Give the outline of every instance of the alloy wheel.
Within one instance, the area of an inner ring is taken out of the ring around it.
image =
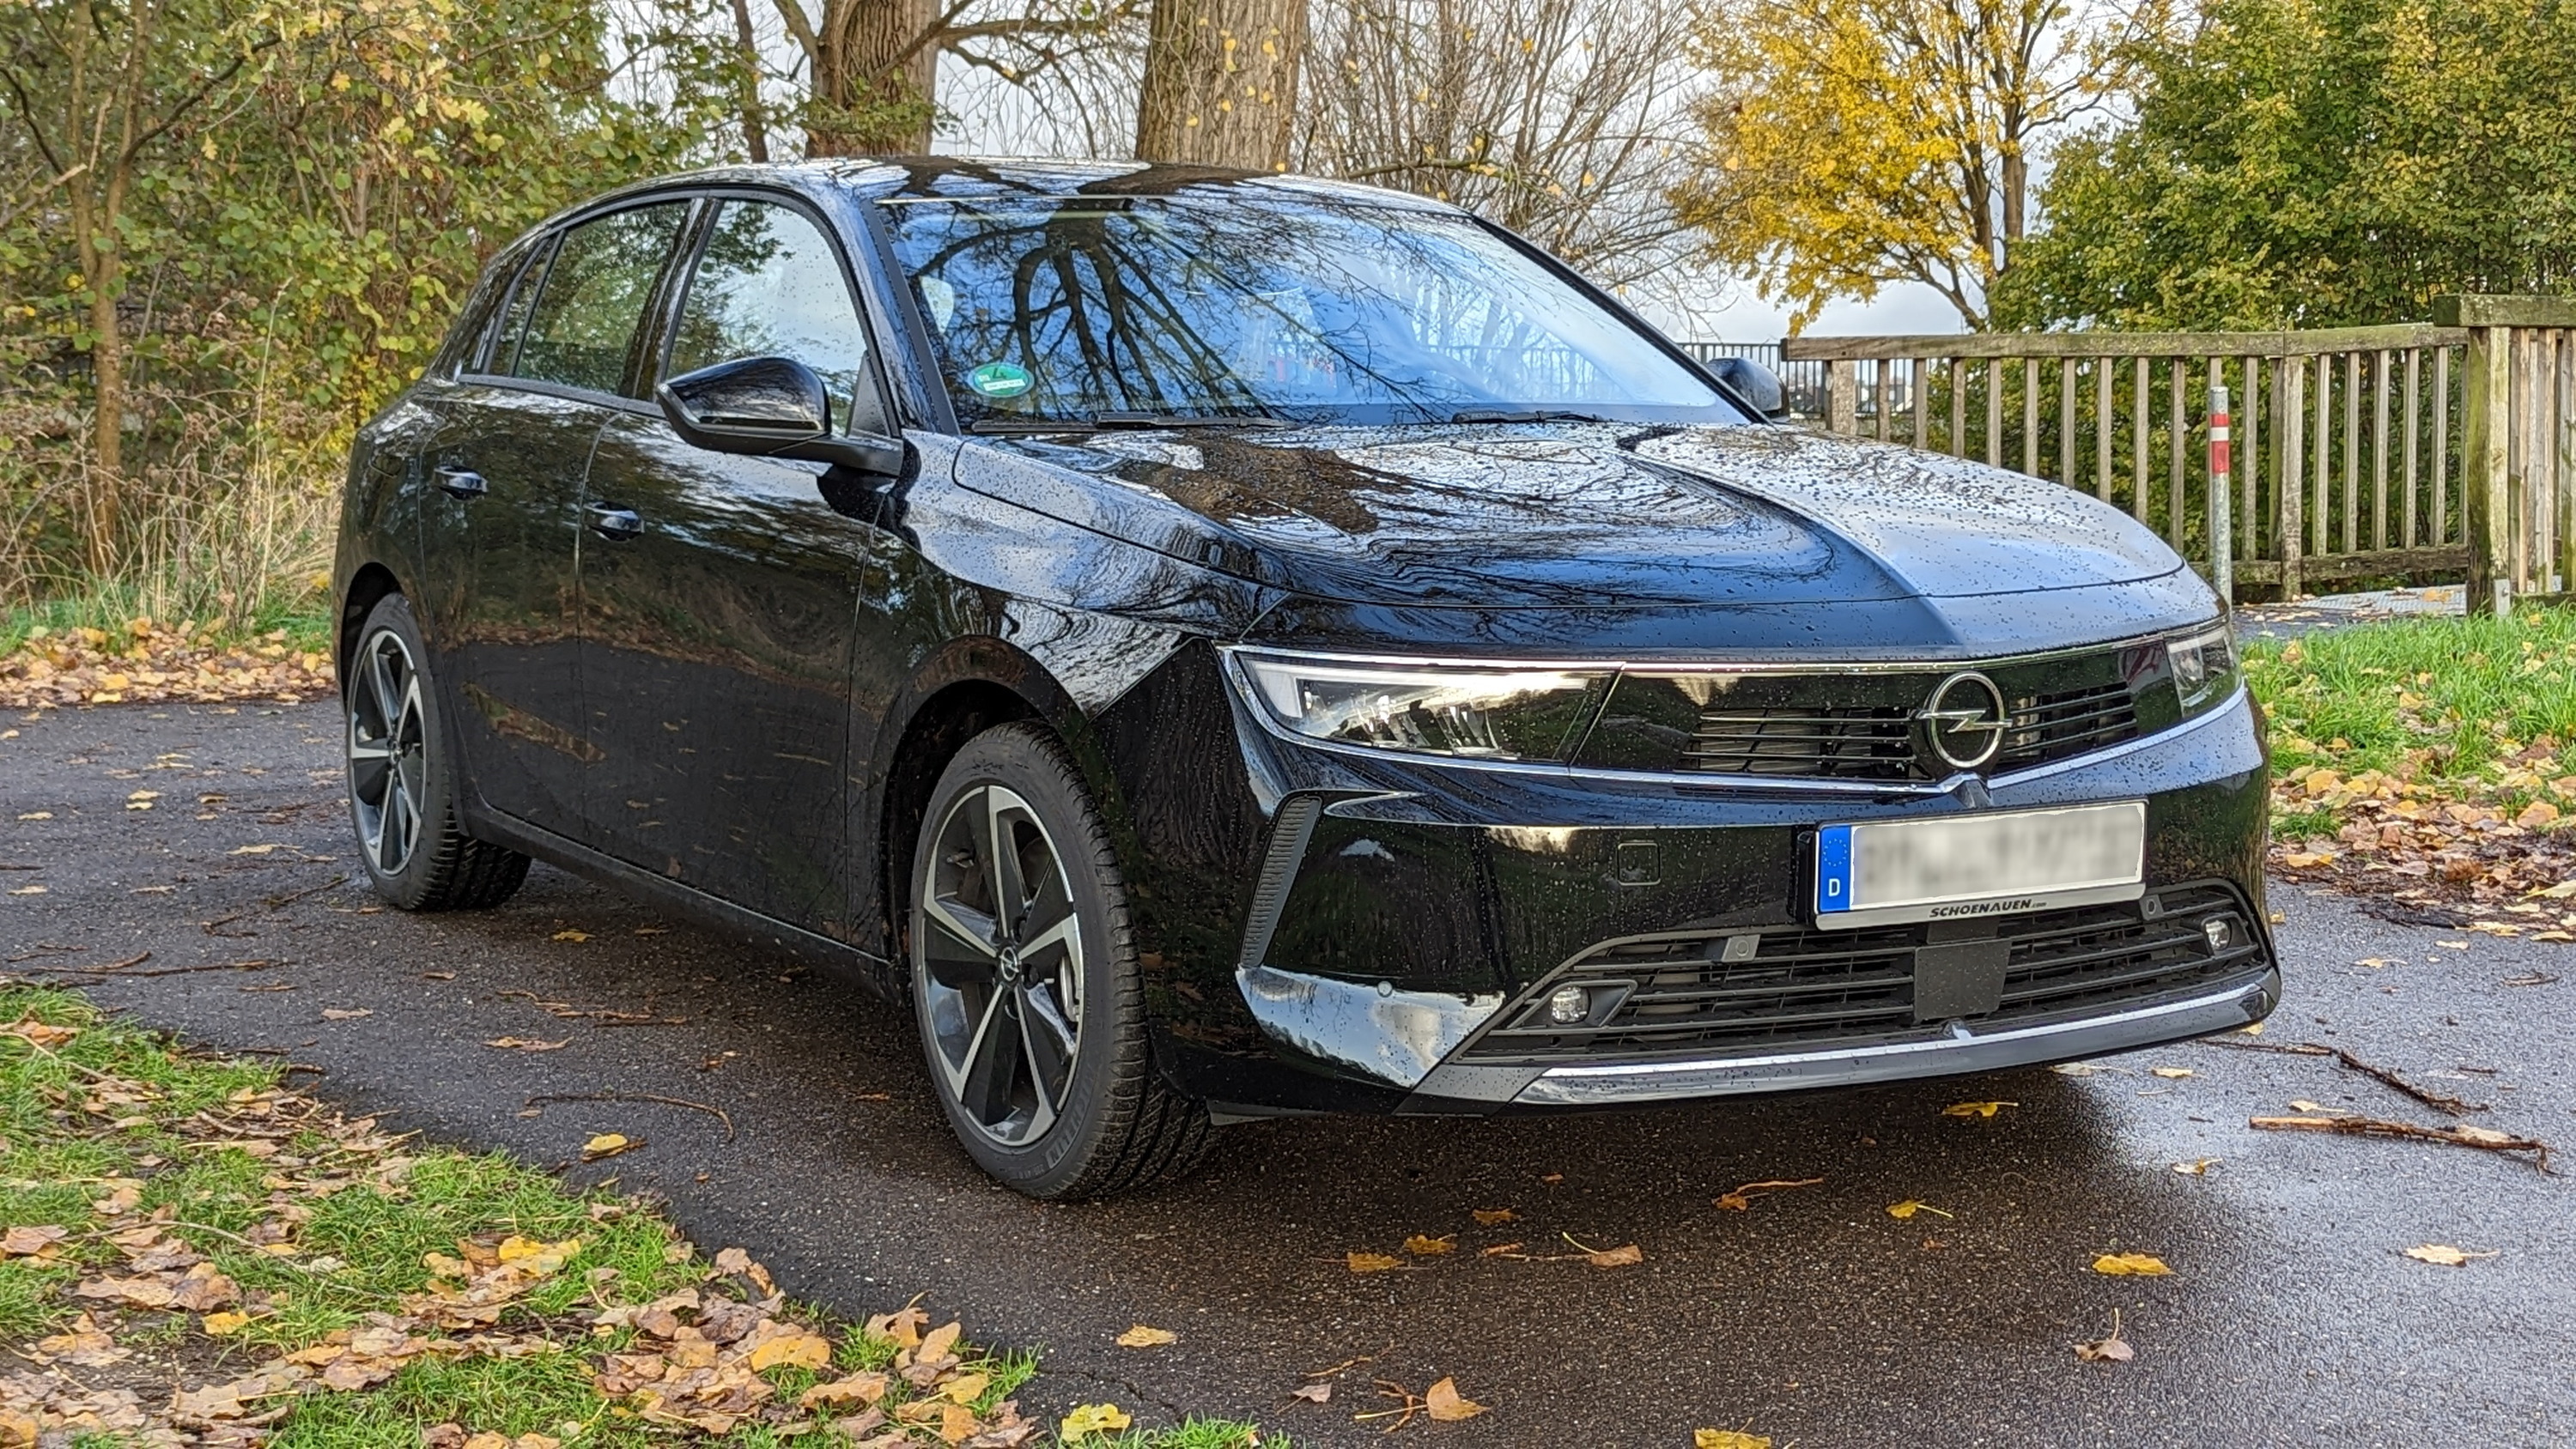
[[[393,630],[379,629],[368,636],[355,656],[349,697],[346,753],[353,812],[366,859],[381,877],[400,875],[419,843],[426,790],[426,745],[420,676],[407,644]]]
[[[1070,882],[1054,842],[1028,801],[1009,788],[986,783],[963,792],[938,825],[931,866],[922,885],[916,949],[916,986],[923,996],[937,1067],[953,1100],[981,1133],[1002,1146],[1022,1146],[1044,1135],[1061,1114],[1074,1079],[1080,1036],[1085,941]]]

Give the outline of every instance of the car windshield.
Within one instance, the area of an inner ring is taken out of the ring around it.
[[[1413,423],[1541,415],[1707,423],[1745,421],[1703,378],[1648,336],[1503,236],[1460,213],[1299,197],[1234,187],[1195,196],[886,202],[895,251],[932,337],[962,422],[990,430],[1030,425],[1266,418],[1294,422]]]

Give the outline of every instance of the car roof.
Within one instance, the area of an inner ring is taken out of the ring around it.
[[[766,186],[900,203],[907,201],[1158,197],[1231,190],[1445,213],[1457,213],[1456,207],[1406,192],[1284,172],[1268,173],[1199,165],[1009,157],[912,156],[880,158],[842,158],[757,165],[728,165],[654,178],[614,189],[566,211],[586,211],[631,196],[681,187],[735,185]]]

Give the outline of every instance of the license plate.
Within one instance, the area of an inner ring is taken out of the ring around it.
[[[2135,899],[2143,895],[2144,802],[2132,801],[2082,807],[1824,826],[1819,832],[1814,900],[1817,925],[1826,929],[1983,916]]]

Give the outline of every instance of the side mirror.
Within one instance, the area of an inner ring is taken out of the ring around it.
[[[1789,421],[1792,415],[1786,405],[1783,386],[1775,372],[1759,363],[1740,357],[1722,357],[1710,362],[1709,368],[1719,381],[1771,422]]]
[[[755,357],[721,363],[668,380],[657,389],[657,401],[674,431],[690,445],[722,453],[795,458],[849,467],[872,476],[899,477],[903,471],[904,447],[894,440],[833,435],[829,395],[823,380],[803,363],[784,357]]]

